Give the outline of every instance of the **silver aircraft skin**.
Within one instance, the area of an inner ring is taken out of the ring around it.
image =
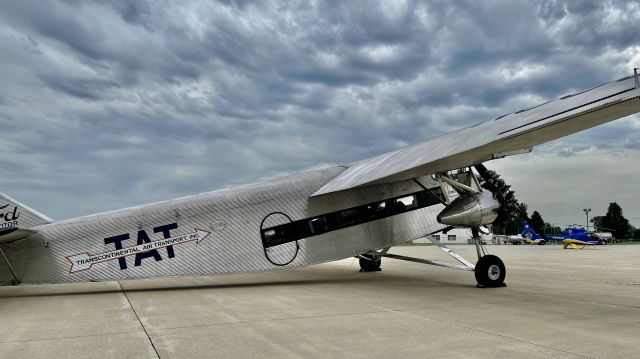
[[[321,198],[310,198],[311,194],[332,178],[344,171],[345,167],[332,167],[232,189],[227,189],[146,205],[40,225],[32,228],[36,233],[24,239],[3,244],[2,248],[21,283],[52,283],[161,276],[200,275],[264,271],[342,259],[411,240],[445,227],[437,223],[436,216],[445,206],[440,204],[355,226],[351,226],[265,249],[261,236],[261,223],[266,219],[265,228],[288,222],[287,216],[293,221],[331,212],[336,208],[349,208],[383,199],[420,191],[420,187],[412,181],[407,181],[335,194]],[[198,241],[187,241],[149,250],[132,248],[149,240],[156,244],[166,237],[173,238],[191,234],[200,230],[207,234]],[[89,266],[76,260],[131,247],[130,254],[124,253],[94,260]],[[1,266],[2,279],[6,284],[14,279],[6,266]],[[18,212],[26,213],[23,206],[17,204]],[[437,186],[430,177],[431,187]]]
[[[451,225],[478,228],[495,220],[499,206],[496,192],[481,184],[489,181],[470,167],[494,159],[531,151],[533,146],[635,113],[640,111],[640,87],[637,74],[585,91],[428,140],[422,143],[348,165],[326,168],[253,184],[56,222],[6,195],[0,194],[0,284],[23,283],[53,283],[167,276],[224,274],[273,270],[326,262],[357,256],[361,258],[398,257],[385,252],[392,246],[445,230]],[[474,265],[441,245],[444,251],[463,264],[446,266],[474,271]],[[488,266],[488,275],[501,283],[504,279],[504,266]],[[429,260],[398,258],[439,265]],[[459,194],[456,199],[448,196],[452,188]],[[478,257],[484,257],[484,248],[478,247]],[[461,169],[457,176],[452,171]]]

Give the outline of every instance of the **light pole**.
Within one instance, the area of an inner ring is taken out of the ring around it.
[[[589,231],[589,225],[588,227],[589,219],[589,213],[591,210],[591,208],[584,208],[583,211],[585,212],[587,220],[587,227],[586,225],[587,234]]]

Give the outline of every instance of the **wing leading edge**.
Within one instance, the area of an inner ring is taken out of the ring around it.
[[[640,90],[637,86],[634,77],[630,76],[619,80],[600,85],[591,89],[548,102],[433,138],[421,143],[390,152],[355,163],[342,173],[315,192],[312,196],[316,196],[374,184],[394,182],[463,167],[512,154],[527,152],[534,146],[611,121],[621,118],[640,111]]]

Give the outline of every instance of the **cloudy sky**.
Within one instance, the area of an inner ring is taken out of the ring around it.
[[[2,1],[0,10],[0,189],[55,219],[59,219],[200,192],[314,168],[356,161],[551,99],[631,74],[633,66],[640,66],[640,6],[639,2],[560,1],[380,1],[319,2],[251,1]],[[546,221],[562,224],[584,223],[583,207],[592,207],[592,214],[604,214],[610,201],[617,201],[633,224],[640,225],[640,117],[633,116],[537,147],[534,153],[486,163],[512,184],[520,199],[541,212]]]

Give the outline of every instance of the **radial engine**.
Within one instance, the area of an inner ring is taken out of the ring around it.
[[[475,166],[480,178],[477,178],[470,169],[465,174],[467,184],[456,181],[444,173],[440,175],[440,181],[448,183],[460,195],[448,204],[437,216],[437,221],[442,224],[457,227],[478,227],[492,223],[500,217],[504,220],[515,220],[519,214],[526,215],[521,210],[518,202],[515,198],[515,194],[499,175],[480,164]],[[475,183],[475,188],[471,186]]]

